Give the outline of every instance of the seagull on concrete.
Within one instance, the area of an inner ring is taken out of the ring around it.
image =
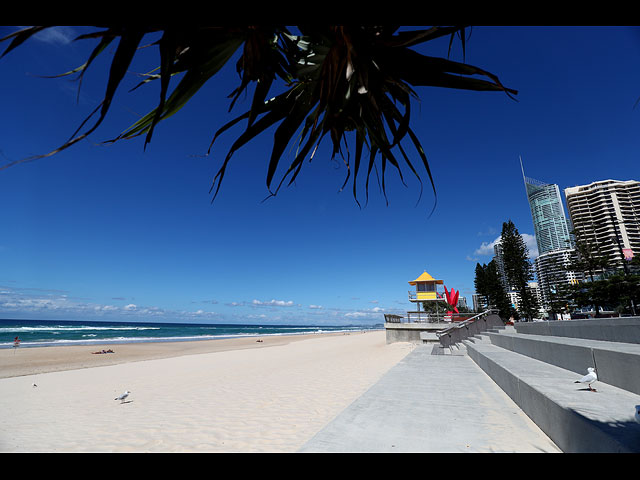
[[[127,391],[124,392],[124,393],[114,399],[115,400],[120,400],[121,403],[124,403],[125,399],[128,397],[131,392]]]
[[[596,391],[595,389],[591,387],[591,384],[598,380],[597,379],[597,373],[596,375],[595,370],[593,367],[589,367],[587,375],[586,375],[579,380],[578,380],[573,383],[584,383],[588,384],[588,387],[590,391]]]
[[[636,405],[635,408],[635,418],[636,422],[640,423],[640,405]]]

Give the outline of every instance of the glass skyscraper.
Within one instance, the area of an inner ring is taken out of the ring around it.
[[[521,158],[520,159],[524,182],[533,222],[535,237],[540,255],[551,251],[571,248],[569,229],[558,185],[545,183],[525,176]]]
[[[525,176],[521,158],[520,160],[523,177],[533,222],[535,236],[539,254],[534,263],[542,302],[545,309],[556,309],[560,303],[568,303],[561,293],[560,285],[572,285],[581,279],[581,275],[571,270],[572,259],[575,254],[569,223],[566,217],[558,185],[545,183]]]

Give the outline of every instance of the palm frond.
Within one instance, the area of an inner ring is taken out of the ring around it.
[[[157,106],[108,143],[145,134],[144,148],[150,143],[157,125],[176,113],[242,49],[235,66],[241,82],[229,95],[231,111],[243,93],[254,86],[250,109],[217,128],[208,151],[209,155],[217,138],[247,120],[243,132],[238,135],[222,161],[211,186],[212,200],[216,198],[226,171],[235,152],[274,126],[273,145],[266,166],[266,187],[271,196],[275,195],[287,179],[290,186],[300,173],[305,159],[312,159],[321,142],[328,136],[332,145],[331,160],[340,154],[347,169],[343,187],[351,180],[354,199],[360,205],[356,186],[361,174],[365,179],[365,195],[368,202],[370,177],[375,171],[385,201],[387,168],[391,167],[405,185],[403,170],[407,169],[419,182],[421,195],[424,174],[429,178],[437,204],[435,183],[424,149],[411,126],[412,102],[418,99],[416,87],[430,87],[502,92],[512,98],[518,91],[504,87],[496,75],[476,66],[419,53],[411,48],[447,36],[451,44],[458,36],[464,53],[466,45],[465,26],[432,27],[401,31],[399,26],[299,25],[297,36],[281,25],[220,27],[112,26],[83,35],[77,39],[99,39],[84,65],[58,76],[80,72],[79,81],[98,55],[117,37],[119,42],[112,60],[104,98],[65,144],[43,157],[52,155],[85,138],[101,124],[108,112],[115,94],[144,36],[152,32],[163,32],[155,43],[160,55],[159,64],[132,91],[159,79],[160,89]],[[0,58],[46,27],[28,27],[1,38],[0,42],[12,40]],[[267,101],[277,78],[285,82],[285,91]],[[282,165],[287,147],[298,145],[288,166]],[[417,160],[404,149],[406,139],[417,151]],[[183,74],[176,86],[170,90],[170,79],[179,74]],[[99,116],[91,127],[80,133],[93,115]],[[349,145],[352,131],[355,144],[352,157]],[[363,168],[365,149],[369,152],[367,168]]]

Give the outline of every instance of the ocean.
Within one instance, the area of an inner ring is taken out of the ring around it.
[[[109,344],[146,342],[160,342],[205,340],[254,336],[260,336],[344,332],[382,329],[384,325],[356,325],[334,326],[294,325],[209,324],[157,323],[90,321],[28,320],[0,319],[0,348],[13,348],[15,337],[19,338],[19,348],[30,347],[74,345]]]

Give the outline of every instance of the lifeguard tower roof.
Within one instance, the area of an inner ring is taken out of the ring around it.
[[[415,285],[420,282],[434,282],[437,284],[443,284],[443,280],[438,280],[434,279],[431,275],[424,271],[424,273],[420,275],[417,279],[407,282],[411,285]]]

